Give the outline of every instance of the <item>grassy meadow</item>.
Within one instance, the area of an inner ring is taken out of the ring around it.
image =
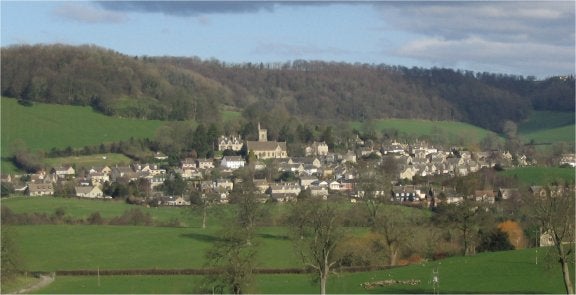
[[[537,143],[552,143],[562,141],[572,143],[576,140],[575,113],[565,112],[534,111],[528,119],[518,125],[518,132],[521,138],[526,142],[534,141]]]
[[[205,253],[218,238],[220,231],[231,223],[231,206],[213,207],[207,229],[200,228],[200,212],[191,212],[182,208],[152,208],[136,207],[152,215],[154,219],[167,221],[177,217],[188,223],[186,227],[158,227],[95,225],[54,225],[10,226],[26,269],[30,271],[129,269],[170,269],[201,268],[206,264]],[[380,293],[432,293],[430,281],[433,268],[440,271],[440,288],[442,293],[563,293],[563,288],[560,271],[554,262],[548,264],[544,249],[538,250],[539,264],[535,265],[536,249],[521,250],[493,253],[483,253],[473,257],[456,257],[386,270],[356,273],[340,272],[329,279],[328,292],[345,294]],[[138,294],[197,293],[203,278],[199,276],[101,276],[99,285],[96,276],[57,276],[56,281],[36,293],[63,294],[120,294],[125,293]],[[83,219],[96,210],[105,218],[115,217],[136,206],[118,202],[65,198],[16,197],[2,200],[2,206],[7,206],[17,213],[36,212],[51,214],[58,208],[64,208],[67,216]],[[288,229],[280,226],[258,227],[253,243],[258,247],[257,268],[292,268],[303,266],[288,237]],[[318,292],[317,284],[313,283],[310,275],[283,274],[279,275],[257,275],[251,292],[285,294]],[[398,285],[364,290],[359,284],[385,279],[410,280],[420,280],[420,284],[413,286]],[[275,205],[270,207],[267,214],[270,221],[286,211],[287,205]],[[347,228],[348,233],[360,234],[367,229],[361,228]],[[416,211],[410,208],[399,207],[405,210]]]
[[[436,138],[440,137],[453,144],[477,144],[487,135],[494,132],[462,122],[444,121],[437,121],[406,119],[381,119],[374,121],[374,128],[380,131],[388,129],[395,129],[402,135],[407,136],[411,136]],[[360,130],[364,130],[364,124],[360,122],[350,122],[351,127]]]
[[[547,167],[521,167],[517,168],[513,168],[500,172],[501,175],[508,176],[516,178],[521,182],[527,185],[547,185],[558,180],[565,181],[573,182],[576,178],[576,170],[573,168]]]
[[[89,145],[97,145],[104,142],[111,142],[136,138],[149,138],[154,137],[156,130],[165,122],[153,120],[143,120],[111,117],[100,114],[87,107],[36,103],[32,106],[28,107],[20,105],[16,100],[2,97],[1,102],[1,123],[2,127],[1,140],[2,172],[9,172],[15,169],[11,163],[5,159],[12,154],[11,147],[15,141],[20,140],[33,150],[42,149],[47,151],[53,148],[65,148],[69,146],[77,148]]]
[[[454,257],[441,260],[386,270],[356,273],[340,272],[329,277],[327,289],[328,293],[345,294],[374,294],[433,293],[433,288],[431,282],[433,270],[438,270],[440,293],[514,293],[525,294],[530,293],[551,294],[564,292],[560,268],[552,263],[546,263],[546,249],[540,249],[531,249],[480,254],[473,257]],[[122,293],[141,294],[175,293],[182,294],[197,293],[202,283],[202,277],[198,276],[101,276],[99,280],[94,276],[57,276],[55,282],[36,293],[53,294],[88,294]],[[257,275],[250,293],[279,294],[313,294],[319,291],[318,285],[311,280],[311,275]],[[417,280],[421,282],[415,286],[397,285],[367,289],[361,286],[362,283],[379,281],[387,279],[404,280]],[[539,263],[535,263],[537,255]]]
[[[106,165],[110,167],[117,165],[129,165],[132,161],[131,159],[122,154],[110,153],[105,154],[98,154],[82,156],[57,157],[55,158],[45,158],[44,161],[47,167],[56,167],[64,165],[74,165],[78,168],[82,167],[89,168],[95,166],[102,166]]]

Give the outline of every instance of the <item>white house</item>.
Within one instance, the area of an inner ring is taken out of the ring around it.
[[[101,198],[103,197],[103,193],[101,189],[97,186],[76,186],[75,188],[75,192],[77,197],[96,198]]]
[[[237,156],[226,156],[222,158],[221,162],[221,166],[230,169],[238,169],[245,166],[245,160],[241,158],[243,157]]]

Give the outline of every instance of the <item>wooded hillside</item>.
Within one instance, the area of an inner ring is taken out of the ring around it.
[[[574,77],[554,77],[541,82],[529,77],[437,69],[408,68],[384,65],[355,64],[301,60],[271,64],[229,64],[216,60],[202,60],[198,58],[162,57],[135,57],[94,46],[41,45],[2,48],[2,95],[24,100],[63,104],[88,105],[107,115],[169,120],[194,119],[201,122],[213,122],[219,120],[222,105],[244,109],[245,115],[253,119],[272,109],[308,120],[365,120],[377,118],[409,118],[463,121],[499,132],[505,120],[518,122],[526,118],[532,109],[574,112]]]

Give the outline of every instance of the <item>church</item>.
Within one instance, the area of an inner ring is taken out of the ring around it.
[[[282,142],[270,141],[267,140],[267,129],[263,129],[260,127],[260,123],[258,123],[258,141],[246,141],[248,153],[252,152],[256,157],[258,159],[284,158],[288,158],[287,151],[286,142]]]

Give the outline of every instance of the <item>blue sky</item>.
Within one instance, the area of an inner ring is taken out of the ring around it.
[[[1,3],[1,46],[41,43],[93,44],[130,55],[167,56],[197,56],[203,59],[215,58],[225,62],[283,62],[297,59],[428,67],[441,67],[534,76],[544,78],[553,75],[575,74],[575,15],[574,1],[523,2],[519,1],[459,1],[439,2],[435,1],[317,2],[303,1],[281,2],[259,1],[254,2],[238,1],[104,1],[3,1]]]

